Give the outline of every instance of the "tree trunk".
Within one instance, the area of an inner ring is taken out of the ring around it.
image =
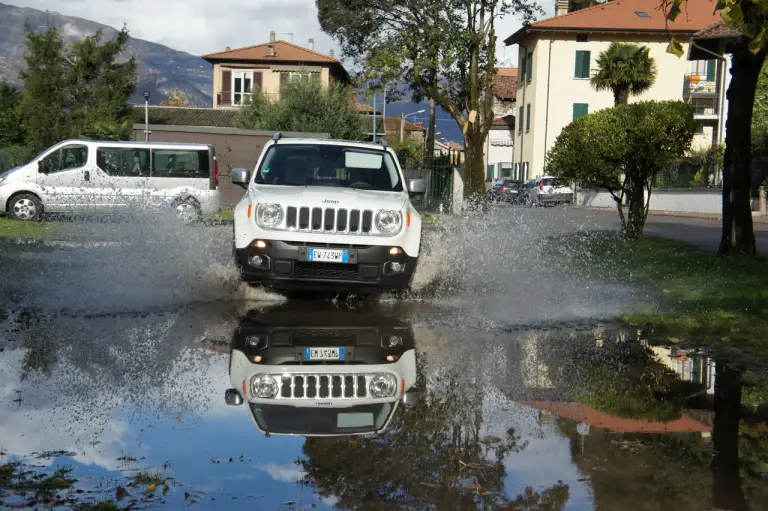
[[[479,122],[474,122],[469,125],[465,135],[465,174],[464,193],[465,197],[480,198],[485,191],[484,170],[484,155],[485,137],[482,132]]]
[[[629,198],[628,215],[625,227],[625,234],[628,238],[633,239],[640,237],[642,235],[646,218],[645,199],[645,184],[643,180],[638,178],[630,178],[629,183],[628,200]]]
[[[738,446],[741,411],[741,371],[724,365],[718,364],[716,368],[716,374],[714,400],[714,416],[712,438],[715,454],[711,462],[711,470],[713,477],[713,489],[714,507],[718,509],[736,511],[746,511],[748,508],[741,483]]]
[[[732,78],[727,94],[729,112],[726,122],[726,129],[722,203],[723,207],[722,232],[719,255],[740,255],[753,256],[757,253],[753,227],[751,201],[751,124],[756,85],[768,50],[762,50],[755,56],[748,50],[747,43],[743,42],[733,54],[731,71]]]
[[[614,98],[615,106],[621,105],[625,105],[628,103],[629,93],[629,86],[618,86],[614,88],[613,93],[614,91]]]
[[[428,135],[426,148],[428,161],[431,162],[434,158],[435,141],[436,121],[436,104],[434,99],[430,98],[429,101],[429,118]]]

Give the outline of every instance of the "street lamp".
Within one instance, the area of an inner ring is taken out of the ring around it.
[[[145,141],[149,141],[149,105],[150,91],[144,91],[143,95],[145,99]]]
[[[424,109],[405,115],[401,112],[400,134],[400,142],[402,143],[404,139],[404,123],[406,118],[410,116],[415,115],[422,113],[426,112],[425,111]]]

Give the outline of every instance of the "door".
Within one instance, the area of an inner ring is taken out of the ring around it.
[[[149,149],[138,147],[128,147],[122,146],[99,146],[96,150],[97,169],[92,184],[95,194],[99,196],[98,203],[100,208],[106,210],[122,210],[132,207],[140,207],[148,201],[148,182],[150,178],[150,153]]]
[[[88,146],[81,144],[70,144],[62,147],[50,153],[40,160],[40,171],[37,176],[37,181],[45,209],[50,212],[70,212],[82,209],[86,202],[86,183],[90,176],[88,165],[89,151]]]

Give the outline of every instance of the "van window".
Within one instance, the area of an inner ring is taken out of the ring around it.
[[[47,156],[41,162],[46,173],[53,173],[82,168],[86,165],[88,158],[88,147],[83,145],[71,145],[60,148]]]
[[[150,166],[149,159],[149,150],[137,148],[109,147],[99,147],[97,150],[97,164],[99,168],[111,176],[124,177],[149,177],[149,170]]]
[[[154,149],[152,152],[152,177],[195,178],[208,178],[210,169],[209,154],[207,149],[197,150],[175,149]]]
[[[542,180],[543,187],[544,186],[550,186],[555,187],[559,186],[559,185],[558,181],[554,178],[546,178]]]

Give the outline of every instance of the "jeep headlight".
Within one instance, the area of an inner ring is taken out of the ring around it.
[[[380,210],[375,217],[375,224],[378,231],[385,234],[393,235],[399,233],[402,227],[402,216],[399,211],[389,210]]]
[[[397,381],[395,377],[391,374],[382,374],[372,377],[369,383],[369,391],[372,397],[377,398],[381,398],[390,397],[394,395],[396,389]]]
[[[282,222],[284,214],[282,206],[278,204],[258,204],[256,211],[256,218],[257,222],[261,227],[268,228],[275,228]]]
[[[251,381],[252,394],[256,397],[269,399],[273,398],[277,395],[279,388],[276,379],[268,375],[256,375]]]

